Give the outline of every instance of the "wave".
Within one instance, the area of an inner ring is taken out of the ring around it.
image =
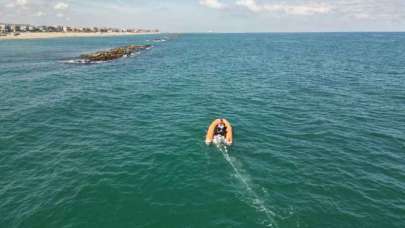
[[[72,59],[70,60],[66,60],[60,61],[61,63],[70,64],[79,64],[84,65],[93,64],[97,64],[109,62],[111,61],[93,61],[82,59]]]

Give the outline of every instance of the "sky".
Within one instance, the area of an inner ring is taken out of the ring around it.
[[[38,25],[104,26],[128,28],[157,28],[164,32],[333,32],[370,31],[405,31],[405,0],[168,0],[164,1],[152,0],[0,0],[0,22],[7,23],[22,23]]]

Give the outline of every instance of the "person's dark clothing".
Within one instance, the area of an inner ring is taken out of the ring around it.
[[[215,135],[219,135],[224,136],[226,135],[226,127],[223,125],[218,125],[217,127],[216,125],[215,131]]]

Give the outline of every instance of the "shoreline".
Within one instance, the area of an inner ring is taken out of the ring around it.
[[[140,35],[150,35],[161,34],[159,33],[130,33],[126,32],[108,33],[102,33],[98,32],[96,33],[70,32],[64,33],[66,32],[36,32],[34,33],[30,32],[26,32],[24,33],[20,33],[20,35],[16,36],[12,34],[8,34],[5,36],[0,36],[0,41],[3,40],[21,40],[42,39],[60,38],[81,37],[106,37],[119,36]]]

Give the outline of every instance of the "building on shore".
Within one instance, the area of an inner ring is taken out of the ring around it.
[[[26,25],[18,25],[17,27],[19,32],[27,32],[28,31],[28,27],[30,26]]]
[[[11,32],[15,33],[17,30],[16,25],[10,25],[9,28],[9,32]]]
[[[0,23],[0,33],[6,34],[7,33],[42,32],[63,32],[67,33],[72,32],[95,33],[99,32],[100,33],[157,33],[160,31],[156,29],[152,30],[146,29],[122,28],[97,27],[85,27],[63,26],[59,25],[47,26],[37,26],[26,24],[16,24]]]
[[[0,23],[0,33],[11,33],[22,32],[26,32],[34,30],[34,26],[32,26],[25,24],[10,24]]]
[[[7,32],[6,27],[6,25],[4,24],[0,24],[0,33],[6,33]]]

